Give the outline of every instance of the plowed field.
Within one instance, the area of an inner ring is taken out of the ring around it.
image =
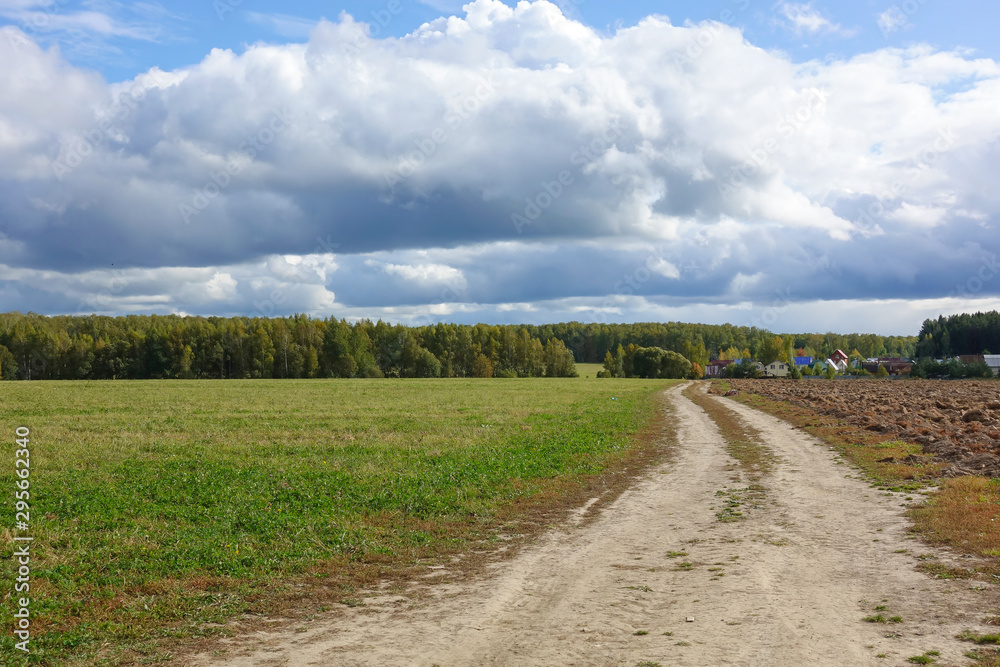
[[[921,444],[924,452],[949,465],[943,473],[947,476],[974,475],[1000,477],[1000,381],[925,381],[917,380],[895,381],[868,380],[808,381],[774,380],[729,380],[730,385],[737,390],[804,407],[821,414],[835,417],[849,425],[889,437]]]

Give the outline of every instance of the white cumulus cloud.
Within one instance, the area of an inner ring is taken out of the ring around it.
[[[807,3],[801,3],[782,1],[776,6],[778,11],[792,29],[799,34],[805,33],[812,34],[824,32],[838,34],[846,36],[852,35],[854,31],[846,30],[838,24],[823,16],[821,12],[813,7],[811,2]]]
[[[13,27],[0,32],[0,291],[10,309],[76,313],[81,301],[105,293],[111,265],[131,279],[95,306],[103,313],[146,307],[162,312],[204,312],[206,295],[217,312],[401,312],[473,313],[502,304],[530,304],[539,312],[631,312],[617,301],[628,296],[663,309],[694,303],[734,307],[794,286],[798,299],[939,297],[982,257],[999,252],[1000,193],[991,181],[1000,163],[1000,68],[994,60],[922,45],[880,49],[850,58],[803,62],[752,45],[738,28],[713,22],[679,26],[658,15],[607,35],[572,19],[554,3],[476,0],[401,37],[378,38],[351,16],[317,23],[302,44],[255,44],[240,52],[218,49],[186,68],[142,73],[114,86]],[[844,34],[845,30],[810,4],[783,2],[777,12],[803,34]],[[922,264],[918,274],[891,265],[894,254]]]

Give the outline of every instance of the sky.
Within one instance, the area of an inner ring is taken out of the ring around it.
[[[0,0],[0,312],[278,316],[296,313],[421,324],[439,321],[508,323],[677,321],[756,326],[779,332],[828,331],[915,335],[925,317],[1000,308],[1000,192],[994,183],[1000,158],[1000,43],[988,31],[1000,23],[1000,3],[922,0],[630,2],[389,0],[278,5],[248,0],[126,4],[101,0]]]

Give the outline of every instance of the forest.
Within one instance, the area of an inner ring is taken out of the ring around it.
[[[919,333],[916,349],[916,357],[942,359],[957,355],[1000,354],[1000,312],[992,311],[987,313],[963,314],[946,317],[942,316],[935,320],[929,319],[924,322]]]
[[[619,346],[626,348],[631,344],[643,348],[659,348],[678,353],[703,367],[709,361],[717,359],[766,358],[777,340],[775,334],[765,329],[741,326],[676,323],[587,324],[571,323],[524,327],[530,334],[544,341],[553,336],[563,341],[580,363],[602,363],[609,351],[615,355]],[[783,333],[780,344],[781,352],[772,356],[771,360],[782,357],[786,349],[791,348],[799,355],[827,358],[839,348],[850,354],[854,352],[866,358],[890,356],[911,357],[917,337],[882,336],[875,334],[807,334]]]
[[[311,318],[305,315],[277,318],[160,316],[156,315],[100,316],[45,316],[32,313],[0,313],[0,378],[7,380],[75,379],[417,377],[564,377],[576,375],[575,363],[599,363],[620,347],[657,348],[675,353],[702,367],[711,359],[767,355],[775,340],[774,333],[751,327],[675,323],[603,324],[566,323],[538,326],[522,326],[437,324],[415,328],[378,322]],[[827,356],[838,348],[868,356],[911,356],[916,337],[825,334],[786,334],[782,339],[796,350],[812,356]]]
[[[573,355],[555,338],[544,343],[518,327],[441,325],[419,329],[368,321],[352,324],[336,319],[317,320],[301,315],[285,318],[215,318],[133,315],[121,317],[87,316],[46,317],[33,314],[0,314],[0,375],[5,379],[228,379],[233,378],[528,377],[537,376],[560,377],[576,375]]]

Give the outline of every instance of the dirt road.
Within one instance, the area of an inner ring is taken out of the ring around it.
[[[433,598],[418,603],[375,597],[364,607],[330,618],[303,632],[265,634],[233,640],[221,655],[199,657],[197,665],[412,665],[449,667],[471,665],[692,665],[822,666],[907,665],[908,657],[939,651],[938,664],[969,665],[963,653],[971,647],[954,638],[962,629],[981,627],[982,616],[997,603],[995,587],[970,580],[938,580],[915,570],[919,557],[937,553],[907,537],[901,495],[888,496],[855,477],[856,473],[816,440],[771,417],[727,400],[726,405],[762,433],[763,443],[780,458],[773,474],[761,481],[769,490],[756,507],[741,506],[742,520],[722,523],[716,515],[725,507],[729,491],[747,486],[711,419],[676,388],[669,391],[679,429],[679,448],[673,460],[648,474],[593,521],[554,530],[480,582],[437,588]],[[865,623],[864,616],[902,617],[902,623]]]

